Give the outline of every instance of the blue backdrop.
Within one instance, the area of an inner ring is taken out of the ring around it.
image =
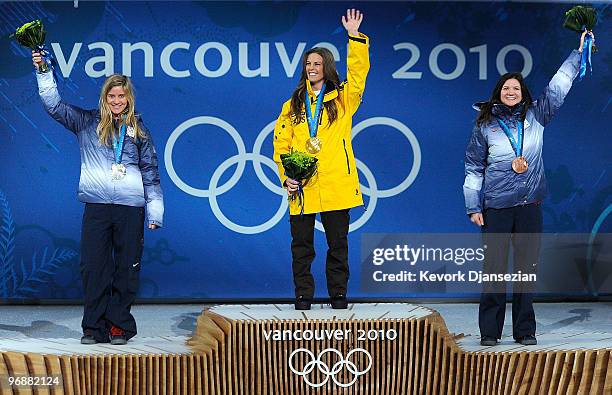
[[[578,34],[561,27],[568,4],[393,2],[201,2],[8,2],[0,3],[0,159],[0,299],[78,299],[81,295],[78,259],[82,204],[75,199],[79,173],[79,155],[76,138],[44,113],[38,96],[28,50],[19,47],[7,36],[24,22],[41,17],[48,32],[47,41],[59,63],[58,72],[65,78],[58,84],[64,100],[85,108],[96,108],[101,84],[110,72],[131,74],[137,91],[137,106],[152,133],[157,148],[166,208],[164,229],[146,233],[140,297],[145,298],[285,298],[293,296],[288,218],[274,168],[270,167],[272,124],[297,83],[301,53],[320,42],[337,52],[339,69],[344,77],[347,38],[339,19],[346,8],[357,5],[366,15],[360,30],[371,37],[371,68],[362,105],[354,119],[354,145],[367,208],[351,210],[350,258],[351,264],[350,296],[371,297],[384,295],[359,290],[359,249],[361,233],[477,232],[465,215],[462,191],[464,152],[476,114],[470,104],[488,98],[499,75],[507,70],[523,70],[534,97],[539,94],[570,51],[578,45]],[[595,30],[600,50],[593,58],[593,75],[574,85],[558,115],[546,130],[544,154],[550,193],[544,204],[546,232],[610,232],[612,197],[610,122],[612,91],[610,6],[599,4],[601,22]],[[324,276],[325,240],[321,231],[315,235],[318,255],[313,266],[318,296],[326,296]]]

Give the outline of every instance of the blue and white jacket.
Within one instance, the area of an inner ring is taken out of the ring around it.
[[[519,174],[513,171],[511,165],[516,156],[509,139],[499,125],[496,116],[509,122],[509,128],[516,142],[518,137],[516,117],[504,104],[495,105],[492,110],[493,116],[490,121],[474,128],[466,151],[465,164],[465,180],[463,186],[467,214],[482,212],[486,208],[506,208],[538,202],[543,200],[546,194],[546,182],[542,154],[544,128],[551,120],[553,116],[563,103],[579,70],[580,60],[580,53],[575,49],[561,66],[539,98],[529,107],[523,124],[524,130],[523,154],[529,165],[528,169],[525,173]],[[475,105],[475,109],[481,109]]]
[[[79,143],[81,164],[78,198],[81,202],[88,203],[114,204],[138,207],[146,207],[148,224],[163,225],[164,206],[156,153],[150,133],[143,123],[141,117],[137,115],[138,126],[146,135],[145,139],[132,138],[126,134],[122,154],[122,163],[126,166],[127,174],[122,180],[113,180],[111,176],[111,165],[115,162],[113,148],[100,143],[96,129],[100,121],[99,109],[85,110],[65,102],[61,99],[51,71],[46,73],[36,73],[40,97],[46,111],[57,121],[76,135]]]

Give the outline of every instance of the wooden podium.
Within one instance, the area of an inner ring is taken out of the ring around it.
[[[348,310],[336,310],[319,305],[306,312],[295,311],[291,305],[268,305],[222,306],[211,308],[199,317],[196,331],[188,343],[193,349],[208,356],[204,391],[213,394],[390,394],[612,394],[612,369],[611,350],[549,350],[517,346],[513,351],[489,352],[485,348],[477,352],[468,352],[459,347],[438,312],[410,304],[391,304],[351,304]]]
[[[612,394],[612,358],[609,334],[600,334],[600,341],[581,345],[571,335],[561,338],[554,334],[537,346],[525,347],[506,341],[506,345],[489,348],[479,347],[477,341],[470,338],[471,345],[449,333],[441,316],[431,309],[404,303],[387,304],[350,304],[348,310],[332,310],[329,306],[313,305],[312,311],[296,312],[291,305],[222,305],[205,310],[198,318],[196,330],[191,338],[180,337],[136,338],[125,346],[81,346],[76,339],[39,339],[7,346],[7,341],[0,340],[0,349],[13,351],[0,353],[0,394],[217,394],[221,395],[368,394],[384,395],[423,394]],[[53,386],[27,385],[7,386],[8,377],[16,378],[57,377],[61,383]]]

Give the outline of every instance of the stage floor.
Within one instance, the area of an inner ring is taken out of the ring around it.
[[[100,344],[93,346],[84,346],[79,343],[81,332],[80,323],[82,310],[81,306],[0,306],[0,352],[12,351],[62,355],[114,354],[184,354],[191,351],[185,343],[195,330],[197,316],[210,305],[136,305],[133,310],[138,324],[139,334],[125,346],[112,346],[108,344]],[[466,351],[527,351],[612,348],[612,303],[608,302],[593,303],[539,303],[535,305],[537,325],[538,346],[524,347],[515,343],[511,337],[511,308],[508,304],[503,340],[498,346],[484,348],[479,345],[477,317],[478,305],[470,303],[418,304],[439,312],[451,333],[457,335],[457,344]],[[309,318],[347,318],[360,312],[360,304],[345,312],[334,311],[328,306],[317,304],[307,314]],[[283,318],[303,318],[302,313],[293,311],[290,305],[277,304],[275,308],[283,311]],[[240,311],[248,312],[249,305]]]

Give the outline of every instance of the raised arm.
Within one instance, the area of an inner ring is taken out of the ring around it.
[[[363,19],[363,14],[359,11],[354,9],[350,9],[345,16],[342,17],[342,22],[349,36],[348,54],[347,63],[347,84],[345,85],[346,95],[352,115],[356,112],[360,104],[365,87],[366,78],[370,67],[369,56],[369,38],[358,30]]]
[[[40,53],[33,51],[32,56],[33,62],[37,70],[36,74],[39,92],[44,108],[51,117],[68,129],[76,134],[83,129],[85,125],[93,116],[92,112],[64,102],[61,98],[56,85],[53,75],[51,71],[44,73],[38,72],[38,66],[43,62]]]
[[[139,143],[139,167],[141,172],[144,189],[144,195],[146,203],[148,228],[153,229],[163,226],[163,218],[164,208],[163,195],[160,183],[160,175],[159,175],[157,154],[153,142],[151,134],[139,116],[138,123],[138,127],[144,132],[145,136]]]
[[[544,91],[535,102],[534,110],[536,121],[545,126],[549,123],[557,111],[563,103],[565,98],[572,86],[574,80],[578,74],[580,67],[582,45],[586,32],[581,37],[580,49],[573,50],[569,56],[564,62],[548,84]],[[591,31],[587,34],[593,34]]]

